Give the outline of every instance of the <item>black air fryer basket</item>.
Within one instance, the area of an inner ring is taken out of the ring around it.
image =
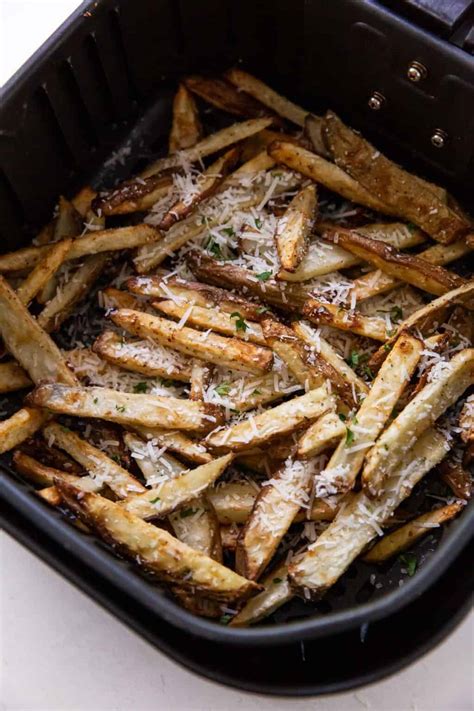
[[[179,77],[187,73],[220,72],[238,62],[290,98],[316,113],[331,107],[396,159],[446,186],[472,210],[474,204],[474,1],[407,0],[380,3],[370,0],[259,0],[133,0],[104,0],[84,4],[5,86],[0,109],[0,214],[1,252],[22,246],[50,216],[59,194],[70,194],[89,181],[99,187],[129,176],[137,165],[165,148],[171,115],[171,99]],[[415,547],[420,569],[412,579],[402,573],[398,561],[381,570],[356,562],[321,602],[309,605],[297,600],[277,611],[269,621],[251,629],[234,629],[191,615],[124,561],[113,557],[105,545],[75,529],[55,510],[49,509],[10,468],[8,458],[3,458],[1,476],[2,520],[6,530],[171,657],[204,675],[241,688],[269,693],[300,694],[324,693],[363,684],[398,669],[434,645],[460,620],[469,606],[472,587],[472,538],[474,506],[470,505],[445,531],[436,530]]]

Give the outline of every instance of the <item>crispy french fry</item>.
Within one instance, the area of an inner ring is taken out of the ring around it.
[[[402,331],[411,331],[416,329],[424,335],[432,328],[436,325],[444,322],[450,312],[457,306],[472,306],[474,295],[474,280],[439,297],[416,311],[398,325],[396,332],[392,335],[380,349],[376,351],[369,361],[369,365],[372,370],[377,370],[383,362],[397,338]]]
[[[212,457],[204,445],[191,439],[182,432],[158,428],[150,428],[139,426],[134,426],[134,429],[145,439],[155,440],[160,446],[165,447],[170,451],[178,454],[187,461],[194,462],[200,464],[211,461]]]
[[[47,408],[54,412],[81,417],[91,417],[133,426],[158,427],[196,431],[205,431],[222,421],[220,408],[207,403],[198,403],[188,400],[152,395],[132,394],[99,387],[82,388],[65,386],[58,384],[39,385],[27,398],[29,404]]]
[[[379,564],[404,551],[412,546],[417,540],[426,535],[434,528],[436,528],[455,517],[463,509],[463,504],[459,503],[455,503],[439,508],[417,517],[393,532],[383,537],[363,558],[365,562]]]
[[[303,505],[307,504],[315,470],[313,461],[295,461],[288,459],[273,478],[264,483],[237,543],[236,556],[236,570],[249,579],[257,580],[272,558],[283,537],[286,533]]]
[[[308,112],[276,92],[263,82],[250,74],[238,68],[232,68],[224,74],[225,78],[233,84],[240,90],[251,96],[259,102],[266,106],[279,115],[300,126],[304,126]]]
[[[214,508],[219,522],[226,525],[233,524],[240,524],[245,523],[252,510],[256,498],[260,488],[255,482],[244,480],[239,481],[219,483],[208,490],[207,495]]]
[[[214,367],[211,365],[197,359],[193,361],[190,382],[190,399],[200,401],[205,400],[204,396],[207,388],[211,380]]]
[[[178,476],[167,480],[139,495],[130,497],[122,505],[126,510],[143,519],[151,519],[163,517],[181,508],[192,500],[199,496],[223,474],[233,459],[233,455],[226,455],[207,463],[203,464],[192,470],[185,471]]]
[[[328,393],[327,388],[323,386],[283,404],[277,406],[255,416],[251,415],[248,419],[220,430],[211,433],[207,439],[208,447],[238,452],[250,449],[265,443],[277,437],[286,435],[309,423],[325,412],[335,408],[334,398]]]
[[[59,268],[64,261],[71,248],[73,241],[72,239],[65,239],[52,245],[41,260],[37,264],[17,290],[18,298],[27,306],[43,288]]]
[[[333,412],[329,412],[324,414],[313,423],[300,438],[298,445],[298,458],[303,459],[307,459],[314,456],[335,445],[346,435],[346,426],[337,414]]]
[[[13,463],[16,470],[30,481],[37,485],[44,487],[53,487],[55,478],[59,477],[71,482],[86,490],[95,491],[101,489],[101,484],[93,481],[89,476],[79,476],[68,473],[50,466],[45,465],[32,457],[17,449],[13,455]]]
[[[324,231],[323,238],[335,244],[340,244],[357,256],[369,262],[385,273],[394,278],[410,284],[435,295],[441,295],[464,284],[465,280],[455,274],[420,257],[400,252],[393,247],[359,234],[354,230],[349,230],[342,228]]]
[[[33,383],[23,368],[14,362],[8,362],[6,363],[0,363],[0,393],[4,393],[13,392],[28,387]]]
[[[50,379],[71,385],[77,384],[77,379],[67,366],[59,349],[30,313],[15,293],[4,279],[0,276],[0,333],[8,350],[11,354],[26,371],[34,383]]]
[[[261,582],[265,589],[249,600],[234,618],[230,621],[229,626],[234,627],[241,627],[253,624],[271,615],[274,611],[293,598],[294,594],[291,589],[288,577],[288,566],[284,563],[272,570]]]
[[[106,216],[128,214],[151,209],[156,202],[168,195],[174,184],[172,171],[166,171],[161,174],[148,177],[146,179],[140,178],[129,180],[122,183],[116,188],[99,194],[92,203],[95,213]]]
[[[468,387],[474,383],[474,349],[466,349],[456,354],[448,364],[419,392],[396,418],[380,437],[368,455],[362,475],[362,481],[365,491],[372,496],[378,495],[386,479],[403,458],[419,436],[431,426],[444,411],[459,398]]]
[[[405,456],[403,464],[397,466],[379,497],[371,499],[362,491],[356,494],[350,493],[344,498],[344,503],[335,519],[301,558],[289,566],[289,574],[291,585],[294,591],[306,597],[320,598],[339,578],[353,561],[377,535],[382,533],[382,526],[400,504],[411,492],[416,483],[429,471],[441,461],[449,447],[446,437],[431,428],[421,436]]]
[[[151,525],[132,515],[116,504],[96,494],[83,492],[77,488],[58,481],[57,485],[65,502],[86,524],[133,561],[139,560],[142,567],[161,578],[190,590],[197,589],[216,599],[228,602],[245,599],[258,591],[259,586],[243,578],[214,560],[190,548],[163,530]]]
[[[238,313],[237,317],[231,317],[230,313],[216,309],[205,308],[191,303],[178,304],[172,300],[152,301],[152,306],[166,315],[179,321],[186,318],[186,322],[202,330],[210,329],[224,335],[234,337],[262,345],[266,345],[261,326],[254,322],[242,321],[242,314],[236,311],[232,313]],[[242,325],[245,323],[245,327],[238,328],[237,322]]]
[[[184,79],[184,84],[189,90],[215,107],[237,116],[245,118],[253,118],[268,114],[268,112],[260,102],[246,93],[239,91],[230,83],[222,79],[199,76],[191,76]]]
[[[158,159],[149,166],[142,172],[141,177],[146,178],[150,176],[172,167],[179,166],[183,159],[193,162],[202,159],[247,138],[270,126],[273,120],[272,118],[254,118],[246,121],[235,123],[212,134],[203,139],[195,145],[163,158]]]
[[[268,147],[269,155],[276,161],[302,174],[347,199],[368,207],[384,214],[397,214],[380,200],[373,193],[368,191],[358,182],[336,165],[300,146],[284,141],[277,140]]]
[[[324,133],[327,144],[333,155],[336,164],[361,183],[374,197],[382,202],[401,217],[413,222],[439,242],[449,243],[459,238],[469,230],[469,224],[452,210],[436,194],[428,184],[402,169],[379,152],[367,141],[348,127],[333,112],[327,112],[325,119]]]
[[[44,412],[28,407],[23,407],[7,419],[0,421],[0,455],[16,447],[26,440],[39,430],[46,421],[48,416]]]
[[[134,335],[143,338],[152,338],[163,345],[168,346],[188,356],[200,358],[208,362],[258,374],[268,371],[271,367],[273,358],[270,350],[235,338],[225,338],[212,333],[202,332],[184,326],[180,329],[179,325],[165,319],[147,314],[125,309],[111,312],[110,317],[114,323]]]
[[[164,350],[161,346],[142,341],[126,341],[113,331],[105,331],[93,344],[92,350],[108,362],[134,372],[138,372],[150,377],[157,377],[185,382],[189,382],[191,377],[191,363],[180,354],[168,350]]]
[[[92,255],[85,260],[82,266],[80,266],[63,288],[59,289],[53,297],[45,306],[37,318],[38,324],[47,332],[57,331],[61,325],[69,316],[77,303],[83,299],[102,272],[106,265],[110,255],[106,254],[102,254]]]
[[[196,102],[185,84],[181,83],[174,97],[173,104],[173,113],[172,126],[169,139],[169,152],[172,153],[194,146],[203,137],[203,131]]]
[[[387,337],[387,329],[385,320],[379,317],[369,316],[365,316],[360,312],[349,310],[335,304],[329,303],[310,297],[302,307],[302,312],[311,323],[328,325],[341,330],[347,331],[379,341],[385,341]]]
[[[369,392],[353,420],[346,424],[346,435],[340,442],[324,470],[316,482],[316,495],[342,493],[351,489],[362,466],[368,451],[372,446],[383,429],[416,368],[424,346],[420,340],[408,334],[402,334],[375,379]]]
[[[121,290],[114,287],[108,287],[100,292],[104,309],[123,308],[128,308],[138,310],[145,308],[143,302],[124,291]]]
[[[159,224],[159,228],[163,230],[169,230],[172,225],[188,216],[202,201],[213,195],[222,184],[225,177],[235,165],[241,152],[236,148],[232,148],[221,156],[208,167],[201,175],[197,190],[189,199],[183,199],[175,202],[164,216]]]
[[[460,435],[463,442],[467,444],[474,442],[474,395],[470,395],[466,400],[461,411],[459,422],[459,426],[461,429]]]
[[[324,122],[323,118],[312,114],[308,114],[305,119],[304,130],[305,135],[309,140],[314,151],[316,153],[326,159],[331,160],[331,155],[325,143],[323,131]]]
[[[82,217],[86,217],[87,214],[90,210],[92,202],[96,195],[96,191],[93,190],[90,186],[86,185],[71,199],[71,202],[74,207]]]
[[[453,457],[444,459],[437,467],[442,479],[450,488],[455,496],[466,501],[470,499],[472,494],[473,480],[469,471]]]
[[[43,434],[47,442],[52,442],[56,446],[65,451],[75,460],[80,463],[88,473],[91,478],[101,486],[106,484],[120,499],[146,491],[142,484],[126,470],[109,457],[102,451],[95,447],[72,431],[56,423],[50,423],[44,427]]]
[[[276,245],[282,270],[294,272],[303,259],[308,247],[308,237],[314,221],[317,204],[317,197],[315,185],[309,185],[304,188],[293,198],[279,223],[276,234]]]

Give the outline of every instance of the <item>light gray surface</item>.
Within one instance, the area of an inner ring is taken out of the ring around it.
[[[243,694],[204,681],[184,670],[152,648],[4,534],[1,534],[0,558],[0,710],[9,711],[216,711],[287,710],[345,711],[367,709],[378,711],[468,711],[474,707],[474,692],[469,673],[472,668],[474,616],[466,620],[444,644],[408,669],[392,678],[357,692],[316,699],[295,701],[271,699]],[[0,0],[0,84],[4,82],[52,32],[77,4],[77,0]]]

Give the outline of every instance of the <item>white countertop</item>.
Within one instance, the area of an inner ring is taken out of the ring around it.
[[[223,711],[281,709],[340,711],[371,709],[378,711],[471,711],[474,707],[474,692],[468,669],[472,670],[474,615],[470,615],[443,644],[406,670],[389,679],[358,691],[335,696],[298,700],[268,698],[240,693],[201,679],[186,671],[147,644],[6,535],[1,533],[0,558],[0,711],[199,711],[216,710]],[[0,85],[13,73],[68,15],[77,4],[77,0],[0,0]]]

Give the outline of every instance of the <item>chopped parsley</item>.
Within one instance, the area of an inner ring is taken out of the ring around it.
[[[345,414],[341,412],[342,413],[338,413],[338,416],[341,421],[344,422],[348,419],[347,418]]]
[[[259,218],[255,218],[255,227],[259,230],[261,229],[263,225],[263,221]]]
[[[354,432],[348,427],[346,427],[346,438],[345,442],[346,446],[348,446],[352,444],[355,438]]]
[[[160,384],[164,387],[172,387],[174,384],[173,380],[167,379],[160,379]]]
[[[374,374],[370,367],[368,365],[364,365],[363,369],[363,373],[371,380],[375,379],[374,378]]]
[[[347,360],[348,364],[354,367],[358,365],[359,365],[360,360],[360,356],[358,352],[354,350],[353,350]]]
[[[183,509],[180,513],[180,517],[182,518],[186,518],[192,515],[197,512],[197,509],[190,508],[188,509]]]
[[[417,226],[413,223],[409,222],[406,226],[410,233],[412,234],[417,230]]]
[[[230,384],[226,382],[222,382],[220,385],[215,388],[216,393],[221,396],[225,396],[229,394],[231,388]]]
[[[152,504],[156,504],[159,500],[160,502],[160,497],[158,496],[156,496],[156,497],[150,500],[151,505]]]
[[[232,615],[228,614],[225,614],[221,616],[219,621],[220,621],[221,624],[227,625],[232,618]]]
[[[117,411],[122,413],[125,412],[126,409],[124,405],[118,406],[120,405],[116,405],[115,407]]]
[[[267,306],[259,306],[257,309],[257,314],[261,315],[262,314],[270,310],[269,309]]]
[[[275,577],[272,582],[275,584],[278,584],[283,582],[283,579],[278,577]]]
[[[400,322],[403,318],[403,311],[401,307],[397,305],[392,308],[390,314],[392,320],[396,322]]]
[[[210,236],[205,245],[205,249],[212,254],[218,259],[222,259],[223,257],[221,249],[212,236]]]
[[[93,404],[97,404],[98,403],[98,399],[96,396],[93,400]]]
[[[256,275],[256,278],[260,281],[266,282],[271,276],[272,275],[271,271],[265,271]]]
[[[238,312],[233,312],[230,316],[231,319],[235,318],[236,320],[235,322],[236,330],[245,332],[248,328],[248,326],[241,314]]]
[[[227,236],[232,237],[236,234],[235,233],[233,227],[229,227],[227,228],[223,228],[222,230]]]
[[[408,575],[411,577],[413,576],[417,568],[417,560],[416,556],[412,553],[405,553],[399,556],[400,561],[406,570]]]
[[[146,393],[148,388],[148,384],[144,381],[141,381],[134,385],[133,390],[134,393]]]
[[[254,389],[251,395],[253,396],[254,395],[259,395],[261,394],[261,390],[257,389]]]

